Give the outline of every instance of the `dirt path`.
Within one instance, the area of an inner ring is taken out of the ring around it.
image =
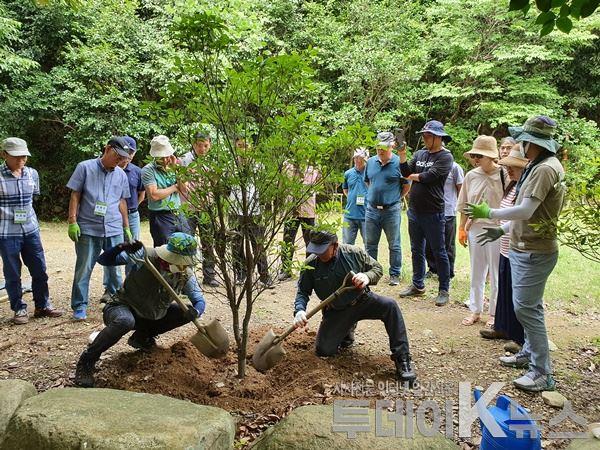
[[[337,398],[371,398],[373,407],[377,398],[414,399],[416,404],[425,397],[440,402],[452,398],[458,405],[458,383],[464,380],[486,388],[494,381],[506,382],[502,392],[517,400],[538,416],[543,427],[560,411],[544,405],[540,396],[523,393],[512,388],[510,382],[520,374],[519,370],[500,368],[496,357],[503,355],[502,342],[479,339],[478,326],[464,327],[459,324],[466,311],[459,303],[436,309],[431,299],[399,300],[409,332],[411,350],[422,388],[409,393],[389,390],[389,383],[394,381],[393,367],[387,352],[387,337],[381,323],[361,321],[357,330],[357,345],[336,358],[317,358],[312,351],[318,321],[311,323],[309,333],[297,333],[285,344],[289,356],[278,367],[264,375],[249,367],[247,379],[240,381],[235,377],[236,363],[233,353],[218,361],[205,359],[184,341],[193,333],[193,326],[189,325],[159,338],[159,349],[149,354],[132,351],[123,340],[102,357],[98,379],[100,386],[159,393],[223,407],[241,416],[240,437],[252,437],[287,413],[293,407],[308,403],[328,403]],[[7,302],[0,302],[0,379],[20,378],[32,381],[39,390],[71,385],[75,363],[91,332],[102,327],[99,299],[102,293],[101,269],[93,274],[89,318],[86,323],[72,323],[68,314],[63,320],[37,319],[24,326],[13,326],[10,321],[12,315]],[[600,420],[600,350],[590,342],[600,335],[599,316],[597,312],[579,315],[551,309],[546,316],[550,337],[559,349],[552,354],[559,391],[572,402],[574,412],[590,422]],[[63,225],[45,224],[42,231],[49,269],[51,295],[55,305],[70,312],[69,301],[75,253]],[[252,337],[256,343],[268,328],[282,329],[290,324],[296,282],[288,281],[262,294],[256,307]],[[213,292],[206,292],[208,306],[206,318],[220,317],[227,328],[229,310],[223,299]],[[548,431],[582,430],[571,422],[544,429],[545,448],[563,447],[567,441],[548,438]],[[375,288],[378,293],[396,298],[398,289],[383,284]],[[469,448],[478,442],[477,433],[470,439],[455,439]]]

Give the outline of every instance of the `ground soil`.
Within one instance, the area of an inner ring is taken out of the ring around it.
[[[408,329],[412,353],[420,383],[416,390],[406,391],[395,386],[393,365],[389,358],[387,337],[381,323],[371,321],[359,323],[356,334],[356,345],[335,358],[318,358],[312,350],[319,316],[312,320],[308,332],[295,331],[285,343],[287,358],[263,375],[248,365],[246,379],[237,378],[237,361],[233,349],[223,359],[209,359],[200,354],[187,340],[195,331],[191,324],[160,337],[157,349],[147,353],[133,350],[124,339],[102,356],[97,377],[98,386],[161,394],[227,409],[239,419],[239,438],[241,444],[248,444],[265,428],[279,420],[295,407],[306,404],[330,403],[336,398],[353,398],[370,399],[373,407],[377,399],[414,400],[415,407],[424,399],[436,400],[442,407],[445,400],[452,400],[458,406],[458,383],[464,381],[487,388],[494,380],[507,383],[501,392],[514,398],[537,416],[543,428],[544,448],[560,448],[566,446],[567,440],[550,438],[549,431],[564,432],[583,429],[570,420],[548,429],[549,421],[562,411],[544,405],[540,395],[521,393],[510,384],[522,371],[500,367],[496,357],[503,355],[503,341],[489,341],[479,338],[478,331],[484,324],[467,327],[459,325],[467,310],[458,301],[442,308],[436,308],[431,298],[398,299],[398,289],[387,285],[384,280],[375,290],[398,300]],[[59,319],[36,319],[23,326],[12,325],[9,304],[0,300],[0,379],[19,378],[31,381],[39,390],[72,385],[75,364],[91,332],[102,328],[100,297],[102,293],[101,270],[96,270],[92,279],[89,318],[86,323],[73,323],[68,315]],[[589,311],[583,316],[549,308],[546,313],[550,337],[558,347],[552,354],[559,391],[571,401],[573,411],[589,422],[600,422],[599,348],[591,342],[600,335],[598,311]],[[68,311],[75,254],[63,225],[45,224],[42,233],[47,256],[51,295],[55,305]],[[293,280],[276,285],[276,289],[264,292],[257,302],[250,336],[249,357],[260,338],[272,327],[277,332],[283,331],[291,322],[295,284]],[[228,307],[218,289],[205,292],[208,304],[206,319],[219,318],[231,333]],[[474,425],[472,438],[459,438],[457,434],[457,412],[455,407],[453,429],[455,440],[465,448],[475,448],[480,440],[478,426]],[[430,282],[430,292],[435,291],[434,282]],[[31,294],[25,297],[31,304]]]

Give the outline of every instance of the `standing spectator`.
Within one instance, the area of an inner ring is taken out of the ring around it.
[[[133,151],[122,137],[112,137],[104,148],[103,155],[99,158],[87,160],[78,164],[66,187],[72,190],[69,203],[68,234],[71,240],[75,242],[76,260],[71,299],[74,321],[86,320],[89,297],[89,281],[98,256],[101,252],[122,242],[124,233],[128,240],[132,239],[128,219],[126,199],[130,197],[128,180],[124,171],[117,164],[129,158]],[[108,269],[106,290],[112,295],[121,287],[121,275],[115,267]]]
[[[343,238],[343,243],[353,245],[355,244],[356,237],[359,230],[364,243],[366,242],[365,221],[365,205],[367,193],[367,187],[364,181],[364,177],[366,162],[369,158],[369,154],[367,148],[359,148],[354,151],[353,159],[354,167],[348,170],[344,174],[343,191],[347,198],[344,217]]]
[[[493,329],[480,329],[480,335],[487,339],[509,339],[522,346],[524,342],[524,331],[522,326],[518,321],[514,312],[512,289],[512,282],[510,262],[508,257],[510,240],[508,235],[503,235],[500,239],[500,253],[498,283],[498,295],[495,319]],[[516,144],[510,154],[499,161],[500,166],[507,169],[507,173],[510,180],[500,205],[500,209],[507,208],[514,206],[516,195],[516,184],[529,161],[522,155],[521,144]],[[501,226],[509,221],[500,221]]]
[[[561,146],[553,139],[556,122],[545,115],[529,118],[522,127],[509,127],[509,133],[519,142],[523,143],[524,153],[529,162],[517,184],[515,206],[503,209],[491,209],[485,201],[477,205],[470,204],[466,213],[476,218],[488,218],[511,221],[501,227],[487,227],[479,236],[481,244],[494,241],[510,230],[510,243],[509,258],[511,267],[513,302],[516,316],[524,329],[525,340],[522,349],[516,355],[499,357],[503,365],[515,367],[529,367],[525,375],[513,381],[516,388],[535,392],[555,389],[549,352],[543,305],[543,297],[546,281],[558,261],[557,221],[563,206],[566,189],[564,181],[564,170],[555,154]],[[537,229],[536,224],[541,224],[543,229]]]
[[[380,132],[377,136],[377,155],[368,159],[365,170],[365,182],[368,186],[367,199],[367,207],[365,213],[366,251],[373,259],[377,260],[379,243],[382,229],[388,242],[390,264],[389,273],[389,285],[394,286],[398,285],[401,272],[402,262],[400,226],[401,220],[401,199],[407,194],[410,187],[408,181],[402,177],[400,170],[400,158],[391,152],[396,146],[394,135],[390,132]]]
[[[449,300],[450,274],[450,267],[445,242],[445,217],[444,186],[447,177],[452,168],[453,160],[452,154],[444,148],[444,143],[451,142],[451,137],[445,132],[443,123],[433,120],[426,123],[418,133],[422,133],[425,148],[415,152],[410,163],[407,159],[406,146],[402,147],[399,152],[402,174],[413,182],[410,197],[410,204],[408,212],[413,271],[412,284],[400,293],[400,297],[413,296],[420,296],[425,294],[425,243],[429,242],[433,255],[438,276],[439,286],[438,294],[435,302],[437,306],[444,306]]]
[[[483,310],[484,295],[486,280],[488,273],[490,281],[489,308],[489,318],[487,325],[490,329],[494,323],[498,284],[499,242],[495,242],[484,246],[478,243],[477,235],[481,233],[484,227],[497,225],[498,221],[490,219],[474,219],[467,231],[466,224],[468,218],[464,211],[468,203],[479,203],[485,199],[495,208],[499,207],[504,193],[502,170],[497,164],[498,152],[496,140],[493,136],[480,135],[475,139],[472,149],[464,154],[474,161],[475,168],[467,173],[458,201],[458,208],[462,213],[459,227],[462,233],[467,232],[470,258],[471,282],[470,287],[469,306],[471,314],[463,319],[462,324],[468,327],[479,321]]]
[[[307,167],[304,174],[299,173],[296,167],[289,165],[290,171],[297,176],[302,177],[304,188],[311,191],[308,197],[298,208],[294,217],[287,221],[284,226],[283,239],[284,247],[281,255],[282,263],[282,267],[278,277],[278,281],[284,281],[291,278],[291,265],[295,248],[296,235],[299,227],[301,227],[303,240],[306,248],[310,239],[310,231],[314,228],[316,219],[316,194],[311,187],[317,183],[319,176],[319,172],[312,166]],[[311,254],[307,250],[306,257]]]
[[[39,225],[33,206],[33,198],[40,196],[39,173],[34,169],[26,166],[28,156],[31,156],[25,141],[19,138],[12,137],[4,140],[2,144],[2,156],[4,161],[0,166],[0,254],[2,258],[5,281],[11,309],[14,313],[13,322],[18,325],[27,323],[29,319],[27,304],[23,302],[22,295],[21,274],[22,262],[27,266],[32,278],[32,289],[35,308],[33,317],[59,317],[64,313],[52,307],[49,298],[48,279],[44,251],[40,237]]]
[[[515,144],[517,144],[516,140],[509,136],[501,139],[499,147],[499,157],[500,159],[505,158],[509,155],[513,148]],[[504,165],[503,168],[505,167]]]
[[[180,192],[185,192],[186,187],[184,183],[178,182],[174,173],[168,169],[178,163],[174,155],[174,150],[166,136],[158,135],[151,140],[150,156],[155,159],[142,169],[142,182],[146,191],[148,202],[150,229],[154,247],[166,244],[170,235],[178,231],[188,233],[189,229],[186,219],[179,212],[181,204]]]
[[[444,185],[444,201],[445,205],[444,209],[445,219],[445,246],[448,257],[450,268],[450,278],[454,278],[454,272],[456,249],[456,211],[458,195],[460,192],[464,178],[464,172],[461,166],[454,161],[451,169]],[[426,258],[429,270],[427,276],[437,275],[437,270],[434,256],[428,241],[426,241]]]
[[[146,195],[142,181],[141,168],[131,162],[137,150],[137,144],[134,138],[127,136],[122,136],[126,141],[133,152],[127,159],[124,159],[118,164],[123,170],[127,176],[129,185],[130,195],[127,202],[129,225],[133,240],[139,240],[141,227],[140,215],[138,209],[139,205],[144,201]],[[133,265],[129,263],[125,267],[126,276],[131,270]],[[108,273],[105,269],[105,276]]]
[[[203,221],[202,216],[202,212],[197,212],[197,216],[188,217],[188,222],[192,235],[197,231],[200,240],[203,258],[202,264],[203,278],[203,284],[212,287],[218,287],[219,283],[216,278],[214,249],[213,246],[213,238],[210,234],[210,228]],[[206,133],[199,132],[194,135],[194,141],[192,145],[192,150],[188,152],[180,159],[180,163],[184,166],[188,166],[194,162],[201,165],[204,158],[206,158],[212,146],[210,135]],[[201,171],[204,173],[198,174],[198,181],[188,186],[189,190],[193,189],[194,185],[202,182],[201,178],[207,175],[206,171]]]

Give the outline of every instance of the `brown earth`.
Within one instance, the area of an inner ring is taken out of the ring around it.
[[[465,381],[487,388],[494,380],[507,383],[501,392],[514,398],[538,417],[542,426],[545,448],[563,448],[567,441],[549,438],[548,431],[584,430],[571,422],[548,429],[548,422],[561,411],[545,405],[539,395],[521,393],[510,384],[522,371],[500,367],[496,358],[503,354],[502,341],[487,341],[479,338],[478,331],[482,325],[464,327],[459,324],[466,311],[459,302],[436,309],[429,298],[399,300],[407,325],[413,358],[421,385],[413,391],[397,390],[394,381],[393,365],[388,356],[386,333],[380,322],[362,321],[357,328],[357,345],[334,358],[317,358],[312,350],[319,318],[312,319],[308,333],[297,331],[283,344],[288,353],[286,359],[265,374],[258,373],[249,364],[246,379],[238,380],[236,358],[233,350],[223,359],[211,360],[198,353],[186,340],[195,332],[191,324],[159,337],[159,348],[147,354],[128,348],[125,338],[102,356],[97,377],[99,386],[163,394],[199,403],[223,407],[240,418],[239,435],[241,445],[248,443],[263,429],[277,421],[295,407],[306,404],[330,403],[337,398],[367,398],[373,407],[377,399],[414,400],[416,406],[424,399],[433,399],[442,406],[446,399],[458,404],[458,382]],[[92,279],[89,318],[86,323],[73,323],[68,315],[59,319],[36,319],[23,326],[12,326],[8,302],[0,302],[0,379],[19,378],[31,381],[40,390],[71,385],[76,359],[86,346],[88,334],[102,327],[101,310],[98,300],[102,293],[101,270],[96,270]],[[599,311],[589,311],[583,316],[549,308],[547,315],[548,333],[559,349],[552,353],[558,390],[572,402],[574,412],[590,422],[600,422],[599,348],[591,342],[600,335]],[[62,225],[44,224],[42,235],[46,251],[51,294],[55,305],[68,311],[75,252]],[[250,357],[254,346],[269,328],[281,331],[290,324],[296,282],[288,281],[262,294],[256,304],[249,348]],[[208,305],[205,319],[220,318],[230,333],[228,306],[217,291],[205,292]],[[457,438],[457,426],[454,422],[454,436],[466,449],[478,444],[479,426],[473,426],[473,438]],[[398,288],[389,287],[384,281],[375,290],[396,299]],[[458,275],[454,283],[464,282],[464,275]],[[31,294],[25,297],[31,304]]]

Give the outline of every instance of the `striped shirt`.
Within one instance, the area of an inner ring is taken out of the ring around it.
[[[19,237],[33,234],[39,232],[39,226],[36,214],[33,208],[33,195],[38,196],[40,192],[38,172],[34,169],[26,166],[22,170],[21,177],[16,178],[4,162],[0,167],[0,238]],[[24,210],[25,218],[17,221],[22,223],[15,223],[15,211]]]
[[[513,207],[516,194],[516,184],[510,191],[509,193],[505,195],[501,201],[500,205],[500,209]],[[500,253],[508,259],[508,255],[510,244],[510,233],[505,233],[500,239]],[[504,220],[500,222],[500,226],[510,221],[508,221]]]

